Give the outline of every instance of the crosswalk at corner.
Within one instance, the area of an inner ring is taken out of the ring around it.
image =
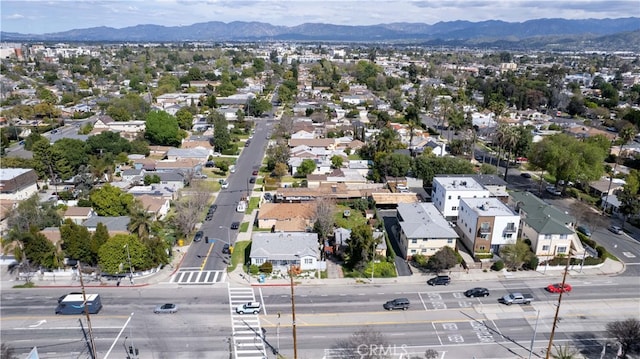
[[[240,314],[236,313],[235,308],[244,303],[255,301],[255,296],[253,288],[235,288],[229,287],[228,290],[230,306],[234,359],[262,359],[267,358],[261,325],[258,314]]]
[[[223,270],[213,270],[203,271],[198,268],[180,268],[171,278],[169,282],[184,285],[211,285],[217,283],[222,283],[226,281],[227,276],[227,272]]]

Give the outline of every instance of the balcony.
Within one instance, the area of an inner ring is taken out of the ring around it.
[[[513,233],[517,232],[517,228],[514,226],[507,226],[504,230],[505,233]]]
[[[478,231],[479,234],[490,234],[492,231],[492,227],[490,226],[483,226],[479,228]]]

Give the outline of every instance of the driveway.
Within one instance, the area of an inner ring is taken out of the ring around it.
[[[398,276],[410,276],[413,274],[410,267],[407,262],[404,258],[404,252],[400,248],[397,236],[398,223],[396,218],[397,210],[379,210],[381,216],[382,216],[385,228],[389,236],[390,241],[393,249],[396,254],[394,261],[397,269]]]

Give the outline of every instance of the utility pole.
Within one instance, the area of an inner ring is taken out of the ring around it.
[[[86,317],[88,329],[89,338],[90,352],[92,359],[97,359],[97,355],[96,350],[92,329],[91,321],[87,303],[87,299],[83,279],[80,260],[78,261],[78,270],[83,298],[84,312]]]
[[[558,301],[555,314],[553,323],[549,339],[549,341],[546,353],[546,359],[549,359],[551,354],[551,350],[553,343],[554,336],[558,319],[561,302],[564,291],[565,284],[569,266],[571,258],[571,250],[573,246],[569,245],[569,249],[567,255],[567,260],[563,276],[560,293],[559,294]]]
[[[291,294],[292,316],[292,325],[293,341],[294,359],[297,359],[297,333],[296,328],[295,305],[294,287],[293,272],[293,266],[291,266],[289,270],[290,270],[290,278]]]

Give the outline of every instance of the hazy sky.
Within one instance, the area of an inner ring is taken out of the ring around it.
[[[474,21],[497,20],[516,22],[540,18],[564,18],[571,19],[640,17],[640,0],[497,0],[493,1],[477,0],[435,0],[413,1],[357,0],[256,0],[252,1],[232,0],[54,0],[47,1],[16,0],[0,0],[0,27],[1,31],[38,34],[101,26],[119,28],[143,24],[154,24],[170,26],[189,25],[200,22],[215,21],[229,22],[236,21],[257,21],[278,25],[293,26],[305,23],[326,23],[344,25],[367,25],[396,22],[419,22],[431,24],[441,21],[462,20]]]

